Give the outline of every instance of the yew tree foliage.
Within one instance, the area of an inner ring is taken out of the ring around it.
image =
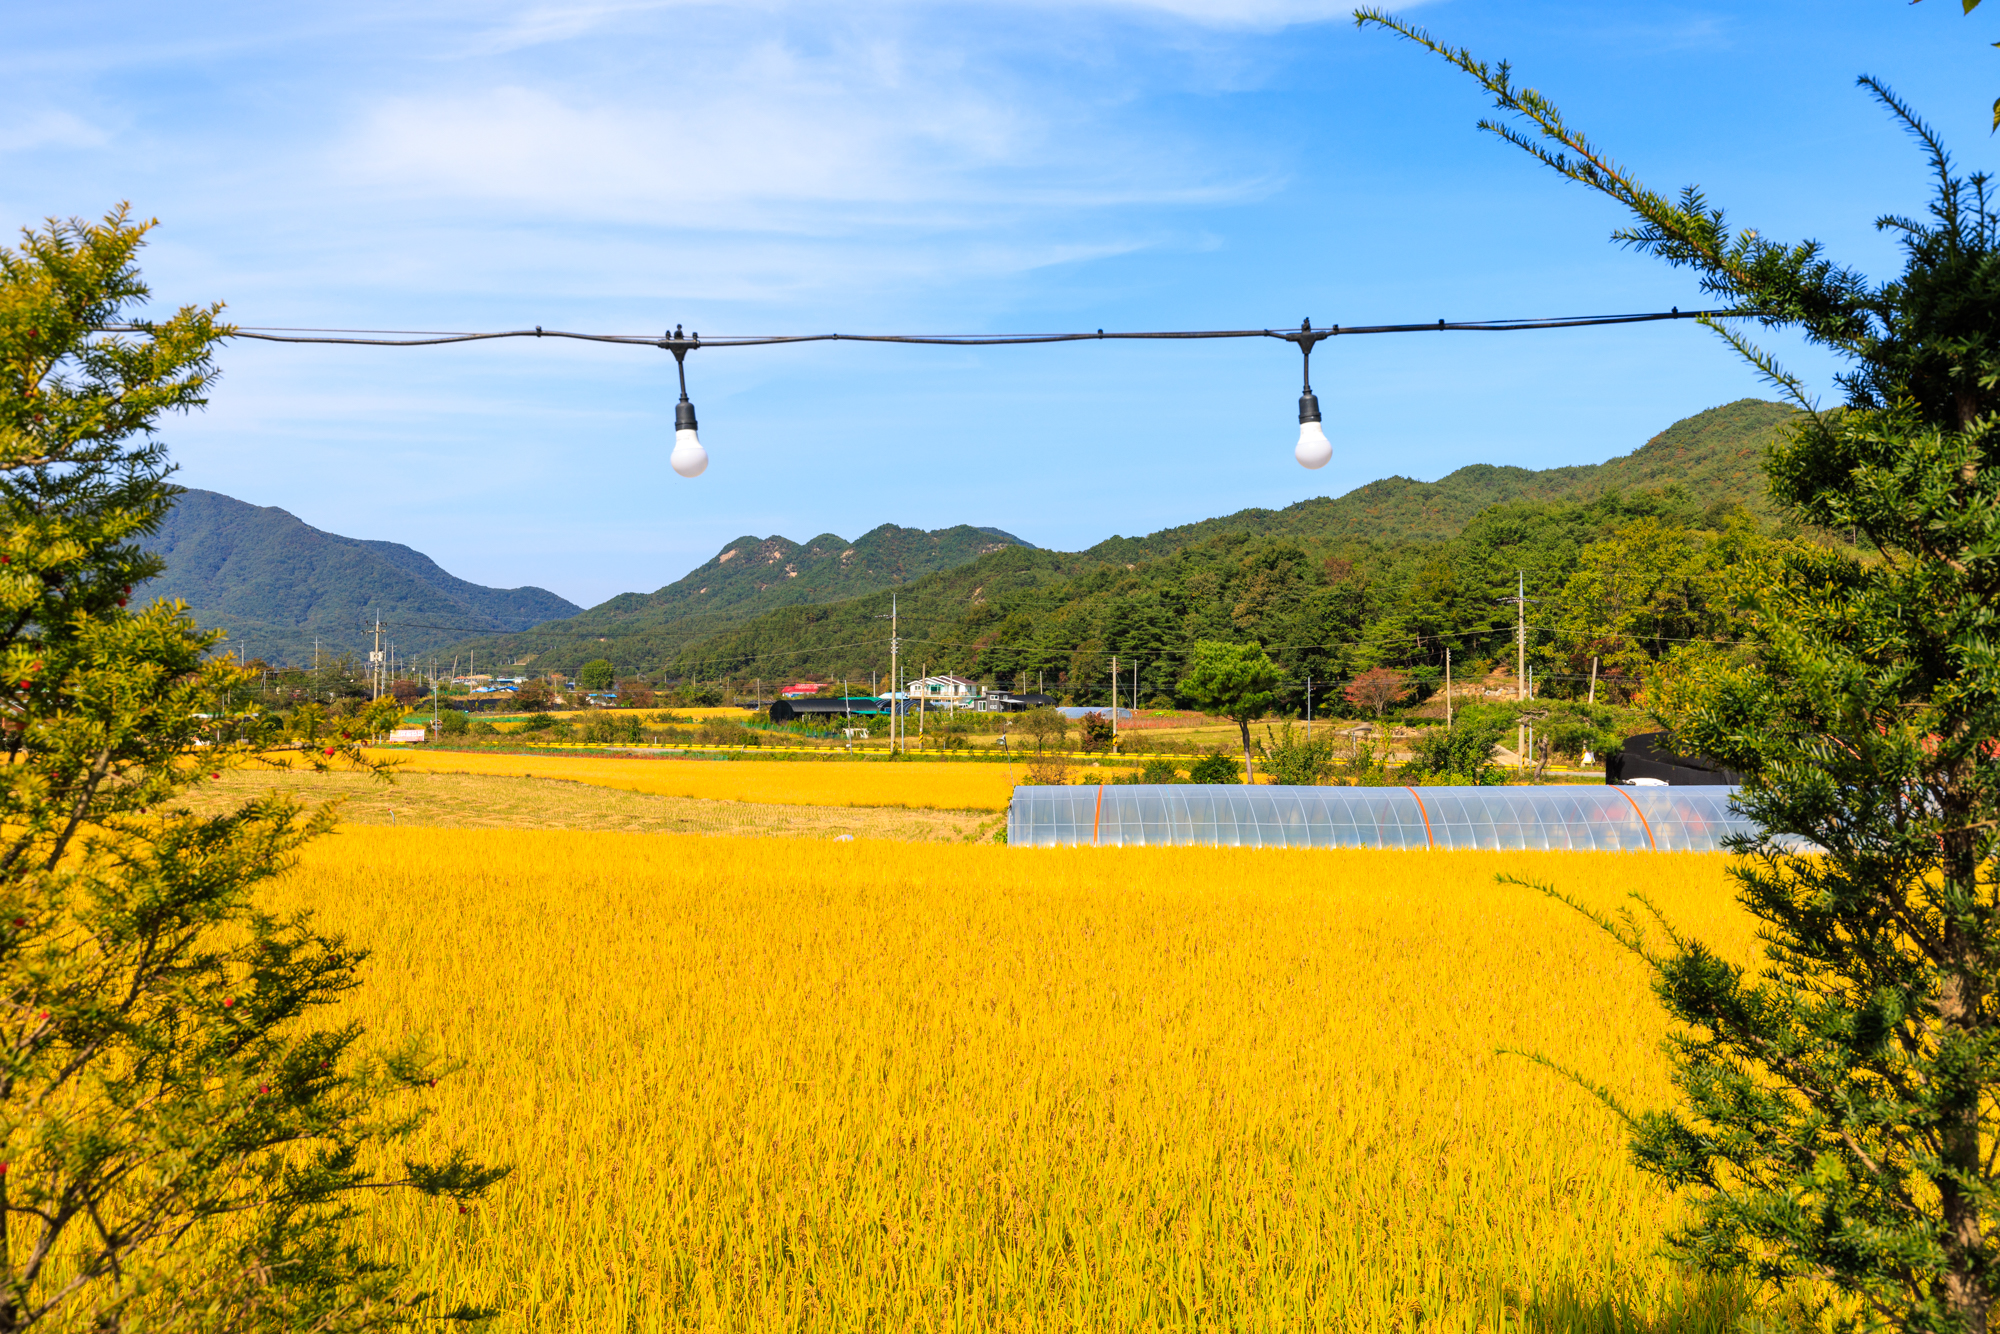
[[[356,1244],[350,1201],[366,1189],[401,1184],[440,1198],[440,1223],[500,1176],[457,1155],[438,1165],[393,1158],[391,1148],[415,1129],[440,1067],[416,1047],[369,1056],[353,1023],[313,1024],[313,1015],[354,987],[364,952],[301,916],[260,911],[253,896],[332,820],[275,797],[250,800],[220,816],[191,815],[180,794],[241,764],[364,765],[356,736],[325,734],[310,710],[292,736],[256,715],[221,712],[239,673],[177,604],[129,605],[133,587],[163,567],[136,542],[159,524],[176,495],[156,426],[163,415],[202,406],[214,377],[219,308],[190,308],[113,333],[148,296],[133,260],[147,230],[119,210],[99,222],[52,222],[0,256],[0,742],[8,761],[0,770],[0,1328],[351,1330],[440,1313],[400,1290],[398,1273]]]
[[[1935,133],[1879,81],[1859,80],[1927,155],[1935,187],[1925,214],[1878,219],[1901,245],[1903,272],[1879,284],[1829,259],[1815,242],[1784,244],[1732,227],[1696,188],[1670,199],[1647,189],[1509,73],[1379,12],[1357,15],[1433,50],[1479,82],[1510,119],[1482,124],[1560,172],[1625,204],[1637,221],[1615,239],[1696,273],[1707,292],[1770,328],[1791,328],[1845,360],[1841,406],[1817,411],[1797,382],[1731,326],[1715,327],[1806,410],[1767,461],[1773,498],[1799,522],[1857,534],[1860,553],[1803,544],[1780,552],[1772,575],[1743,582],[1754,644],[1747,657],[1693,654],[1655,701],[1683,749],[1709,754],[1748,776],[1740,803],[1766,834],[1739,847],[1740,900],[1762,922],[1763,961],[1746,970],[1646,912],[1599,920],[1651,965],[1659,997],[1681,1028],[1669,1045],[1680,1097],[1673,1109],[1628,1115],[1637,1162],[1690,1193],[1694,1219],[1675,1238],[1680,1253],[1707,1270],[1749,1272],[1842,1322],[1914,1330],[1984,1331],[2000,1287],[1995,1160],[2000,1151],[2000,905],[1994,860],[2000,824],[2000,672],[1995,633],[2000,594],[2000,231],[1985,175],[1960,176]]]

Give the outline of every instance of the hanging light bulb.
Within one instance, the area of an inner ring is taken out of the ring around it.
[[[1302,396],[1300,402],[1300,432],[1294,453],[1298,462],[1307,469],[1318,469],[1330,461],[1333,452],[1331,443],[1323,430],[1316,397],[1308,390]]]
[[[675,355],[680,386],[680,397],[676,406],[674,445],[669,457],[670,466],[680,476],[691,479],[700,476],[708,466],[708,456],[698,437],[698,426],[695,410],[687,394],[685,379],[685,355],[690,348],[700,346],[698,333],[689,338],[683,336],[678,324],[672,334],[660,344]]]
[[[1326,465],[1332,457],[1332,446],[1323,429],[1317,399],[1311,389],[1309,375],[1310,356],[1314,342],[1329,335],[1323,333],[1315,335],[1307,319],[1297,337],[1304,355],[1305,371],[1304,385],[1299,407],[1300,434],[1294,452],[1297,460],[1304,468],[1316,470]]]
[[[698,437],[695,413],[691,402],[683,398],[676,406],[675,441],[669,460],[671,468],[680,476],[692,479],[702,474],[708,465],[708,456]]]

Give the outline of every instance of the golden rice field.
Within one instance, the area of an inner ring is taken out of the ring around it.
[[[462,773],[556,778],[643,793],[784,805],[849,806],[900,806],[955,810],[1005,811],[1023,769],[990,763],[827,761],[693,760],[438,751],[370,750],[371,757],[397,760],[407,772]]]
[[[518,1169],[471,1213],[398,1196],[379,1203],[370,1235],[448,1297],[504,1307],[499,1330],[1550,1330],[1689,1331],[1725,1328],[1739,1297],[1677,1274],[1655,1252],[1674,1203],[1624,1162],[1615,1125],[1595,1103],[1505,1047],[1557,1056],[1643,1105],[1666,1098],[1658,1017],[1639,967],[1565,907],[1492,878],[1499,869],[1543,877],[1595,904],[1633,872],[1673,916],[1740,957],[1753,945],[1714,856],[1198,849],[1043,850],[883,843],[827,844],[582,832],[350,828],[319,845],[276,892],[376,951],[348,1010],[385,1036],[426,1029],[465,1069],[436,1090],[430,1148],[457,1144]]]

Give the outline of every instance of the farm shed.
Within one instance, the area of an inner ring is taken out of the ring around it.
[[[1007,816],[1010,846],[1201,846],[1536,850],[1719,851],[1726,836],[1756,832],[1732,807],[1733,786],[1630,788],[1596,786],[1368,788],[1264,785],[1093,785],[1016,787]]]
[[[883,701],[874,697],[852,697],[848,698],[818,698],[775,701],[769,708],[769,717],[773,723],[784,723],[803,719],[821,723],[830,722],[833,717],[873,717],[885,714],[888,708]]]

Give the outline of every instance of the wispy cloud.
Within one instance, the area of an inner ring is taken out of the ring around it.
[[[0,119],[0,152],[21,152],[56,148],[67,149],[96,148],[106,143],[109,137],[106,131],[66,110],[44,109]]]
[[[890,0],[886,3],[848,5],[845,14],[924,11],[996,13],[1061,10],[1072,16],[1092,11],[1157,16],[1209,28],[1271,30],[1296,25],[1346,20],[1355,6],[1353,0],[989,0],[975,5],[964,0]],[[589,3],[529,5],[504,13],[468,43],[468,52],[497,54],[549,43],[566,42],[666,11],[715,8],[769,15],[825,13],[826,7],[812,0],[593,0]],[[1401,0],[1388,8],[1409,8],[1425,0]]]

